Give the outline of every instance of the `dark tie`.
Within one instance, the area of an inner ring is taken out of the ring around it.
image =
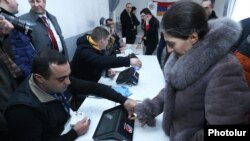
[[[44,23],[46,27],[46,29],[48,33],[52,43],[54,49],[55,49],[59,51],[58,45],[55,37],[53,32],[50,27],[47,21],[45,16],[42,16],[42,20]]]
[[[22,75],[22,71],[21,70],[11,59],[0,47],[0,58],[4,63],[7,67],[11,74],[14,78],[17,78]]]

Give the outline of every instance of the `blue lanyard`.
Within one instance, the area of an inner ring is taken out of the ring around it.
[[[53,93],[55,94],[49,94],[52,96],[56,99],[60,101],[66,112],[69,118],[70,116],[70,107],[66,96],[62,93],[56,94],[58,93]]]

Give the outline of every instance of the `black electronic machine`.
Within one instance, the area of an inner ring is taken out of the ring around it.
[[[131,67],[127,69],[119,73],[119,74],[116,81],[117,84],[121,84],[123,83],[131,85],[136,85],[138,82],[139,78],[139,74],[140,73],[136,72],[135,68]]]
[[[98,141],[99,140],[111,140],[128,141],[132,141],[133,137],[134,127],[134,120],[132,120],[128,119],[128,114],[127,112],[122,105],[120,105],[113,108],[107,110],[103,112],[103,113],[97,127],[93,136],[93,139]]]

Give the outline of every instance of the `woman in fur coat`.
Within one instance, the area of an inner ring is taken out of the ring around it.
[[[214,20],[208,22],[204,9],[198,4],[188,1],[180,1],[175,4],[167,11],[162,20],[162,27],[164,31],[164,38],[168,47],[173,50],[164,68],[164,73],[166,81],[166,87],[162,89],[158,95],[151,100],[147,99],[135,107],[135,112],[142,125],[147,124],[150,126],[155,126],[155,117],[163,112],[163,128],[166,134],[170,137],[170,141],[200,141],[204,140],[204,125],[224,125],[247,124],[247,113],[250,106],[250,92],[243,74],[242,68],[235,57],[229,53],[230,48],[237,40],[241,32],[241,28],[239,24],[229,19],[225,18]]]

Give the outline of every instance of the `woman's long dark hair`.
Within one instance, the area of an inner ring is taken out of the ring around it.
[[[183,39],[187,39],[190,34],[194,32],[197,32],[200,39],[203,38],[208,31],[208,25],[206,13],[204,9],[198,4],[194,2],[190,1],[180,1],[172,5],[172,6],[164,15],[162,19],[162,24],[161,22],[162,27],[165,32],[166,33],[174,37]]]

